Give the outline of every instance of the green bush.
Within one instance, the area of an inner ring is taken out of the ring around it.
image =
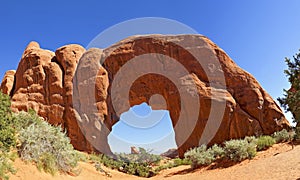
[[[103,154],[99,155],[95,155],[95,154],[90,157],[90,158],[92,161],[96,163],[97,162],[101,163],[105,166],[112,169],[120,170],[120,167],[122,167],[126,165],[126,162],[123,162],[119,160],[116,160],[110,157]]]
[[[270,147],[274,144],[276,143],[276,142],[274,138],[270,136],[261,136],[257,139],[256,143],[257,147],[257,150],[264,150]]]
[[[256,144],[257,142],[257,138],[254,136],[247,136],[243,139],[249,143],[253,143]]]
[[[190,163],[191,163],[192,168],[196,168],[200,166],[207,165],[211,164],[215,160],[223,158],[225,156],[225,152],[223,148],[215,144],[211,147],[207,149],[207,146],[205,145],[201,145],[201,146],[190,150],[185,153],[184,156],[188,161]]]
[[[231,140],[225,142],[224,151],[225,149],[225,157],[226,157],[231,160],[236,161],[241,161],[248,158],[251,159],[256,156],[256,144],[252,143],[247,142],[249,141],[243,140]]]
[[[117,160],[121,162],[122,166],[118,167],[118,169],[126,173],[143,177],[149,177],[154,175],[153,173],[154,171],[152,167],[153,165],[157,165],[161,160],[161,156],[152,154],[151,155],[150,151],[146,151],[145,149],[140,147],[139,150],[139,154],[130,154],[122,153],[116,154]]]
[[[15,129],[13,127],[14,122],[12,117],[12,113],[10,107],[11,103],[10,102],[10,98],[9,96],[4,94],[0,91],[0,151],[6,151],[6,152],[10,151],[11,147],[14,147],[16,143],[15,133]]]
[[[292,137],[291,137],[289,132],[285,129],[282,130],[278,132],[276,132],[272,135],[275,139],[277,143],[283,142],[287,142],[287,141],[291,140]]]
[[[13,125],[14,125],[14,121],[10,107],[11,104],[9,96],[4,94],[0,91],[0,179],[9,179],[8,173],[12,173],[12,174],[16,173],[16,171],[13,167],[12,162],[14,159],[14,153],[10,153],[9,151],[16,145],[16,132]]]
[[[90,155],[90,160],[96,164],[102,164],[107,167],[113,169],[129,174],[138,176],[143,177],[150,177],[155,175],[155,172],[153,168],[152,164],[156,164],[160,161],[160,157],[156,155],[150,154],[147,152],[140,149],[141,154],[126,154],[122,153],[120,154],[116,154],[116,159],[109,157],[105,155],[96,155],[94,154]],[[141,156],[145,155],[145,157]]]
[[[191,165],[191,163],[188,159],[184,158],[184,159],[177,158],[173,160],[173,167],[175,167],[183,165]]]
[[[207,149],[207,146],[205,145],[201,145],[200,147],[194,148],[186,152],[184,155],[185,158],[191,161],[191,165],[193,169],[199,167],[203,165],[208,165],[212,163],[215,159],[215,157],[213,151],[211,149]]]
[[[28,112],[20,111],[22,112],[14,113],[13,115],[14,123],[13,125],[16,131],[18,132],[27,128],[31,125],[34,124],[41,124],[43,121],[36,113],[34,110],[30,109]]]
[[[18,138],[20,142],[20,146],[18,146],[18,150],[20,155],[23,160],[32,161],[37,164],[38,168],[42,169],[46,172],[53,174],[58,171],[66,172],[70,172],[77,166],[78,158],[78,154],[74,149],[65,133],[63,133],[61,127],[56,127],[52,126],[45,121],[44,121],[35,114],[24,114],[24,112],[16,115],[16,122],[19,122],[19,126],[20,130]]]
[[[155,170],[156,174],[157,173],[163,170],[172,168],[177,167],[183,165],[191,165],[191,164],[190,160],[189,160],[185,158],[183,159],[178,158],[174,159],[170,162],[166,164],[158,166]]]
[[[37,162],[37,166],[40,171],[43,170],[45,171],[43,172],[49,173],[53,175],[57,172],[59,171],[58,166],[56,164],[56,159],[53,154],[47,152],[43,152],[39,157]]]
[[[207,165],[211,164],[214,161],[219,159],[226,158],[237,162],[241,161],[245,159],[251,159],[256,156],[257,150],[262,150],[266,149],[276,143],[275,138],[280,142],[289,140],[291,137],[291,133],[287,132],[286,130],[282,130],[282,131],[274,133],[273,137],[269,136],[260,136],[258,139],[254,136],[248,136],[243,139],[233,140],[228,141],[224,142],[224,147],[221,147],[215,144],[210,148],[207,149],[206,145],[201,145],[200,147],[194,148],[186,152],[184,156],[191,164],[192,168],[196,168],[200,166]],[[157,171],[173,167],[173,164],[167,164],[157,168]],[[300,127],[298,133],[300,134]]]
[[[120,169],[122,172],[126,172],[127,174],[136,175],[142,177],[151,177],[152,172],[152,168],[146,164],[144,163],[136,163],[130,162],[132,163],[126,163],[124,166],[120,167]]]
[[[156,164],[160,162],[161,160],[161,156],[152,154],[148,151],[147,151],[143,148],[139,148],[139,154],[128,154],[124,153],[116,154],[117,158],[122,161],[128,162],[145,163],[150,165],[152,164]]]
[[[94,166],[98,172],[99,170],[100,173],[104,173],[106,176],[111,178],[112,176],[110,172],[106,171],[102,168],[100,163],[98,162],[96,162]]]
[[[0,155],[0,179],[8,180],[9,178],[8,174],[10,173],[15,175],[16,171],[13,166],[11,162],[15,160],[15,154],[13,153],[1,152]]]
[[[210,149],[214,157],[214,158],[219,159],[217,158],[221,158],[225,156],[225,152],[224,149],[216,144],[214,145],[210,148]]]
[[[88,162],[89,158],[89,155],[83,152],[82,152],[75,150],[77,154],[76,157],[77,155],[78,161],[83,162]]]

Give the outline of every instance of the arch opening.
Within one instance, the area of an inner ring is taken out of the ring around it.
[[[177,146],[175,138],[175,133],[169,111],[162,109],[158,110],[154,110],[146,103],[144,102],[140,104],[133,106],[126,112],[122,113],[118,122],[112,126],[112,130],[108,137],[108,143],[112,152],[115,153],[131,153],[131,147],[140,147],[150,151],[154,154],[161,154],[168,151],[170,149],[177,149]]]

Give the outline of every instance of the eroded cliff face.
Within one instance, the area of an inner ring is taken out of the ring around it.
[[[288,128],[289,124],[277,104],[266,91],[262,88],[254,77],[236,65],[225,52],[207,38],[200,35],[180,35],[176,36],[156,35],[130,37],[106,49],[99,49],[95,48],[86,50],[79,45],[68,45],[57,49],[55,53],[47,50],[41,49],[36,42],[30,43],[26,48],[16,72],[12,71],[7,72],[1,84],[1,90],[12,97],[12,107],[14,111],[33,109],[50,123],[56,125],[62,125],[67,131],[72,143],[76,149],[90,152],[96,150],[106,153],[110,153],[106,138],[112,127],[119,119],[120,114],[128,110],[131,106],[147,102],[154,109],[169,109],[175,132],[179,155],[182,156],[185,151],[202,143],[219,143],[232,138],[239,138],[251,135],[270,134],[283,128]],[[91,110],[96,107],[97,113]],[[94,99],[91,103],[91,95]]]

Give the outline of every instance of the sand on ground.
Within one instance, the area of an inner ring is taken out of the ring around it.
[[[159,175],[151,178],[142,178],[125,174],[120,172],[102,167],[106,170],[109,171],[113,178],[108,177],[103,173],[97,172],[93,164],[84,162],[80,162],[79,165],[81,172],[78,176],[73,176],[64,174],[60,174],[53,176],[44,172],[40,172],[33,164],[26,163],[18,159],[13,163],[18,170],[15,175],[10,175],[10,180],[53,180],[91,180],[95,179],[108,180],[120,180],[151,179],[156,180],[161,179],[178,180],[193,180],[204,179],[212,180],[210,179],[226,180],[231,179],[235,180],[260,179],[283,179],[300,180],[300,145],[296,146],[293,150],[291,145],[285,143],[281,144],[277,144],[265,151],[259,152],[255,158],[251,160],[247,160],[235,165],[227,167],[214,167],[217,165],[212,165],[212,166],[191,171],[190,166],[182,166],[162,171]]]

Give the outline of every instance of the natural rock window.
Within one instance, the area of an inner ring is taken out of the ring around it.
[[[146,103],[142,103],[142,104],[131,107],[127,112],[122,113],[119,121],[112,127],[112,131],[108,137],[108,142],[113,153],[117,153],[121,152],[130,153],[131,147],[143,147],[144,149],[153,150],[152,153],[156,154],[160,154],[170,149],[177,148],[175,140],[175,134],[170,116],[169,111],[165,110],[152,110],[150,106]]]

